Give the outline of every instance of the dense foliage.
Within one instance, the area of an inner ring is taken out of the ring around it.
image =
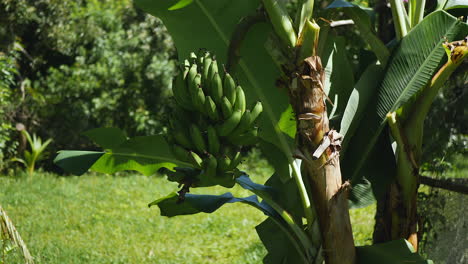
[[[43,138],[54,138],[52,151],[71,145],[78,148],[83,148],[88,144],[80,135],[83,131],[98,127],[108,127],[115,126],[122,129],[130,136],[153,134],[160,130],[161,126],[158,120],[163,111],[165,97],[169,92],[174,66],[171,58],[174,51],[172,43],[160,21],[134,8],[131,2],[126,0],[114,1],[48,1],[6,0],[0,4],[2,36],[2,46],[5,62],[10,64],[17,57],[17,64],[13,66],[14,77],[7,80],[8,86],[2,85],[2,101],[9,93],[11,102],[2,104],[2,109],[14,102],[15,108],[9,107],[6,114],[8,121],[0,121],[3,125],[2,131],[10,130],[5,127],[20,123],[24,124],[29,131],[36,132]],[[11,51],[16,46],[18,51]],[[0,145],[0,149],[6,148]]]

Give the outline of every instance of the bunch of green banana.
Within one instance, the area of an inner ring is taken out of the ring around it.
[[[203,51],[197,55],[191,52],[189,59],[185,60],[179,74],[174,80],[173,93],[176,104],[170,117],[167,134],[169,141],[173,146],[173,152],[176,158],[184,162],[190,163],[195,171],[200,173],[186,173],[191,169],[177,170],[170,178],[178,182],[191,183],[191,187],[197,187],[210,186],[218,184],[227,187],[232,187],[239,172],[237,167],[242,160],[240,149],[244,146],[256,144],[258,130],[255,126],[255,122],[263,110],[261,102],[256,102],[252,109],[246,109],[246,98],[243,90],[229,73],[221,71],[216,59],[208,52]]]

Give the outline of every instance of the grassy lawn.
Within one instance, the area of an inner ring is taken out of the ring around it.
[[[196,264],[208,263],[231,264],[260,263],[266,252],[253,228],[266,217],[260,212],[244,204],[229,204],[212,214],[202,214],[169,218],[159,216],[158,207],[147,208],[148,203],[169,193],[177,190],[177,185],[167,182],[163,177],[157,176],[148,177],[135,175],[123,176],[94,175],[90,174],[79,177],[60,177],[50,174],[40,173],[31,178],[23,177],[0,177],[0,202],[18,229],[37,263],[156,263],[160,264],[187,263]],[[375,207],[351,211],[355,236],[359,245],[368,244],[373,226],[373,214]],[[272,172],[265,162],[254,156],[255,163],[244,165],[244,169],[250,173],[255,181],[263,183]],[[215,187],[194,190],[194,193],[213,193],[220,194],[228,191],[224,188]],[[252,194],[237,187],[230,190],[234,195],[247,196]]]

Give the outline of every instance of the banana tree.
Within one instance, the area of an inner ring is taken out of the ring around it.
[[[376,36],[373,23],[365,9],[344,1],[334,1],[323,14],[335,17],[337,11],[350,17],[376,58],[355,76],[346,54],[346,39],[339,36],[335,26],[349,23],[338,23],[325,18],[326,23],[314,19],[314,0],[300,1],[293,15],[285,8],[283,0],[185,0],[175,1],[135,0],[136,6],[161,19],[173,37],[180,61],[180,71],[173,86],[175,109],[169,118],[167,134],[127,139],[120,130],[113,128],[95,129],[84,134],[103,148],[102,152],[80,151],[63,151],[56,157],[56,164],[79,176],[89,169],[107,174],[122,170],[135,170],[149,176],[163,167],[169,179],[182,185],[179,191],[150,203],[159,207],[162,215],[169,216],[213,212],[224,204],[238,202],[248,204],[264,212],[269,217],[255,229],[268,251],[263,263],[372,263],[376,261],[392,263],[429,263],[416,254],[417,246],[414,236],[418,176],[417,171],[424,117],[437,91],[467,54],[466,41],[461,41],[468,33],[468,25],[441,9],[424,17],[424,1],[411,1],[407,8],[401,1],[391,1],[397,40],[386,45]],[[380,226],[376,226],[375,238],[384,230],[391,230],[391,234],[375,241],[387,243],[361,247],[354,246],[348,208],[366,206],[376,200],[384,212]],[[237,169],[241,147],[256,143],[276,171],[264,185],[252,182],[247,173]],[[234,197],[229,192],[222,195],[195,195],[188,193],[190,188],[219,185],[229,188],[236,184],[252,192],[251,197]],[[463,5],[450,5],[447,0],[439,9],[467,7]],[[399,204],[386,205],[396,197]],[[445,54],[449,55],[449,61],[442,66]],[[260,101],[262,115],[252,114],[258,111]],[[397,145],[396,151],[391,148],[393,140]],[[245,105],[253,105],[250,112]]]

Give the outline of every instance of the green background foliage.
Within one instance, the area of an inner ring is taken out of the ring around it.
[[[18,73],[9,84],[9,92],[18,105],[8,113],[10,125],[19,122],[25,124],[27,129],[35,132],[43,138],[55,138],[51,151],[70,147],[79,148],[89,147],[88,141],[79,134],[89,129],[99,127],[118,127],[125,131],[128,136],[147,135],[154,134],[161,130],[160,122],[171,86],[174,64],[172,59],[175,51],[170,38],[159,20],[134,8],[129,0],[110,1],[46,1],[7,0],[0,3],[1,25],[10,35],[13,42],[3,46],[5,50],[12,47],[14,43],[22,46],[22,51],[17,53],[18,61],[14,67]],[[7,58],[16,58],[7,53]]]

